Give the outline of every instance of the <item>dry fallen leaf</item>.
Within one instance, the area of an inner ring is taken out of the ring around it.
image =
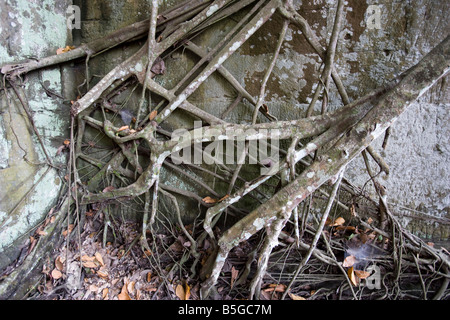
[[[130,129],[129,128],[128,124],[127,126],[123,126],[118,129],[117,132],[121,132],[122,131]]]
[[[92,256],[84,255],[81,257],[81,261],[83,262],[90,261],[88,262],[93,262],[95,260],[95,256]]]
[[[357,286],[358,285],[356,276],[355,275],[353,267],[350,267],[347,271],[348,276],[351,282],[354,286]]]
[[[202,201],[208,204],[212,204],[217,202],[217,200],[212,198],[208,196],[204,198],[203,197]]]
[[[350,255],[346,257],[343,262],[343,267],[352,267],[356,262],[357,261],[355,256],[351,255]]]
[[[365,279],[370,276],[370,272],[365,271],[361,270],[354,270],[355,275],[360,279]]]
[[[128,283],[127,288],[127,292],[131,293],[133,294],[135,290],[135,281],[132,281]]]
[[[101,269],[96,272],[99,277],[105,280],[109,279],[108,278],[108,272],[106,270],[102,269]]]
[[[65,260],[65,259],[58,256],[55,260],[55,267],[60,271],[62,271],[64,267],[63,263]]]
[[[47,232],[43,230],[38,229],[36,233],[41,236],[46,236],[47,234]]]
[[[291,293],[289,291],[288,293],[292,300],[306,300],[305,298]]]
[[[157,116],[158,112],[157,110],[153,110],[150,114],[149,116],[149,120],[151,121]]]
[[[180,284],[177,285],[175,291],[176,296],[181,300],[189,300],[190,294],[190,286],[186,283],[184,286]]]
[[[108,288],[104,288],[102,292],[102,297],[104,301],[107,297],[109,289]]]
[[[144,291],[149,292],[153,292],[157,291],[157,288],[152,285],[146,285],[143,289]]]
[[[103,259],[100,253],[98,252],[96,252],[95,255],[94,254],[96,260],[103,266],[105,265],[103,261]]]
[[[62,233],[63,236],[65,237],[72,232],[72,231],[74,227],[74,225],[72,224],[70,224],[68,230],[64,230]]]
[[[126,282],[123,286],[121,291],[118,295],[118,299],[121,300],[131,300],[131,299],[128,293],[127,288],[127,284]]]
[[[56,280],[61,278],[62,277],[62,273],[58,270],[55,267],[51,273],[52,278]]]
[[[356,231],[356,228],[353,226],[345,226],[339,225],[341,226],[337,226],[336,230],[341,231]]]
[[[76,48],[73,46],[67,46],[63,48],[58,48],[56,52],[57,55],[70,51]]]
[[[344,224],[345,223],[345,219],[341,217],[337,217],[339,218],[335,219],[332,225],[333,226],[340,226]]]
[[[190,287],[186,282],[185,287],[185,300],[189,300],[191,292],[190,291]]]
[[[82,265],[87,268],[95,268],[99,266],[94,262],[92,261],[86,261],[88,262],[83,262]]]
[[[217,201],[220,202],[221,202],[229,197],[229,194],[226,195]]]
[[[95,284],[91,284],[89,287],[89,291],[96,293],[97,293],[99,289],[98,286],[94,285]]]
[[[279,292],[284,292],[286,288],[286,285],[282,284],[270,284],[269,287],[263,290],[265,292],[274,292],[272,291]]]
[[[176,296],[181,300],[185,300],[185,291],[184,287],[180,284],[178,284],[175,291]]]

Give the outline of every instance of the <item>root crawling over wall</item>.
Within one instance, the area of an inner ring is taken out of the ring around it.
[[[82,58],[86,59],[137,38],[146,38],[145,44],[127,59],[119,64],[71,105],[72,130],[68,179],[70,187],[68,192],[80,228],[86,208],[96,208],[105,214],[105,230],[110,223],[107,205],[143,198],[142,230],[136,241],[145,253],[149,251],[147,232],[153,233],[162,196],[173,205],[175,218],[190,244],[189,256],[193,260],[191,277],[202,279],[201,298],[212,298],[230,252],[251,239],[260,239],[261,246],[253,248],[258,257],[256,267],[250,258],[239,282],[245,285],[253,267],[252,279],[248,286],[248,298],[261,298],[272,255],[282,254],[286,246],[305,254],[287,284],[283,297],[293,294],[293,283],[311,259],[334,267],[344,276],[351,299],[361,297],[354,291],[355,280],[336,252],[346,252],[347,242],[326,233],[323,229],[342,227],[327,220],[332,208],[341,208],[349,213],[354,224],[343,231],[353,230],[353,237],[384,249],[383,266],[394,274],[393,281],[398,280],[404,268],[415,268],[420,274],[433,265],[433,276],[444,278],[443,285],[435,294],[438,299],[446,292],[449,262],[448,254],[428,245],[401,227],[386,200],[388,196],[368,166],[369,173],[378,193],[378,200],[369,199],[372,209],[380,211],[372,217],[380,223],[370,223],[368,214],[354,209],[362,193],[343,177],[346,166],[362,152],[366,161],[375,160],[381,171],[389,172],[388,166],[369,144],[384,133],[408,106],[448,73],[450,64],[449,36],[417,64],[384,86],[352,102],[333,63],[344,14],[344,1],[338,1],[332,33],[326,49],[303,16],[296,11],[290,1],[268,0],[245,0],[186,1],[165,12],[159,12],[158,1],[153,0],[150,18],[122,29],[108,36],[62,54],[39,60],[3,66],[2,72],[13,90],[23,75],[38,69]],[[305,117],[293,120],[274,117],[265,103],[266,87],[290,24],[297,25],[314,52],[320,56],[324,67]],[[258,97],[254,98],[223,64],[270,19],[275,16],[283,20],[278,41],[269,66],[265,71]],[[193,163],[175,164],[172,156],[183,150],[216,148],[218,142],[243,145],[236,157],[251,159],[252,141],[285,140],[290,144],[287,149],[277,144],[278,159],[257,159],[253,165],[265,172],[247,179],[242,165],[215,164],[220,171]],[[240,101],[245,100],[252,110],[252,123],[230,123],[198,107],[188,100],[199,87],[206,85],[212,74],[220,74],[235,90],[236,98],[226,111],[241,107]],[[155,80],[157,76],[164,76],[165,60],[170,59],[170,53],[178,49],[190,51],[198,57],[198,62],[174,88],[168,89]],[[199,48],[191,39],[221,20],[228,18],[238,12],[246,12],[213,48]],[[176,195],[196,199],[205,212],[200,232],[192,234],[184,227]],[[164,184],[160,174],[164,166],[207,189],[210,197]],[[162,125],[180,111],[202,122],[199,128],[182,128],[183,136],[164,130]],[[117,107],[113,100],[129,87],[140,88],[141,96],[134,114]],[[95,130],[110,142],[104,161],[89,154],[98,146],[89,140],[87,128]],[[225,196],[188,171],[199,170],[228,184]],[[333,82],[342,98],[342,106],[333,112],[328,109],[328,91]],[[236,221],[223,232],[217,230],[217,221],[229,214]],[[97,171],[88,178],[80,175],[81,164]],[[322,214],[320,222],[310,224],[313,208]],[[206,240],[212,242],[209,252],[197,250]],[[314,106],[322,95],[321,113],[314,114]],[[246,207],[242,205],[250,196],[259,204]],[[326,200],[322,207],[312,204],[313,197]],[[346,193],[349,200],[345,203],[336,197],[339,192]],[[278,185],[268,192],[269,181]],[[52,166],[51,157],[47,156],[47,165]],[[120,126],[120,118],[128,124]]]

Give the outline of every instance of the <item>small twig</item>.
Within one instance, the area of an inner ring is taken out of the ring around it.
[[[295,151],[295,149],[298,144],[300,139],[296,137],[294,137],[288,150],[288,157],[287,155],[289,166],[289,174],[284,183],[285,186],[289,180],[290,181],[291,181],[295,179],[296,173],[296,165],[294,157]],[[295,237],[297,246],[298,248],[300,240],[299,221],[298,206],[293,209],[292,215],[293,214]],[[283,187],[283,183],[282,181],[282,185]]]
[[[222,113],[221,117],[222,119],[226,118],[231,111],[241,102],[243,97],[241,93],[238,93],[238,94],[236,98],[230,106]]]
[[[379,195],[380,199],[379,207],[380,217],[379,216],[380,224],[380,228],[383,229],[386,227],[387,221],[386,212],[387,208],[384,203],[387,202],[382,200],[382,197],[385,197],[385,193],[384,189],[381,185],[376,178],[376,177],[372,172],[367,154],[365,150],[362,153],[362,154],[368,174],[374,185],[376,191]]]

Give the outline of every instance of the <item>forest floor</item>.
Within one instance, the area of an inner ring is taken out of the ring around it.
[[[200,283],[198,276],[190,278],[192,274],[190,270],[194,260],[190,254],[190,243],[180,230],[161,229],[153,235],[147,231],[147,249],[144,249],[139,241],[141,237],[141,228],[138,223],[128,222],[115,225],[114,232],[109,228],[108,240],[105,245],[102,240],[104,227],[102,214],[96,215],[88,213],[84,229],[81,233],[81,237],[76,236],[76,227],[70,224],[69,229],[72,236],[68,246],[66,241],[55,253],[52,260],[44,267],[43,272],[45,280],[38,286],[36,294],[31,298],[49,300],[143,300],[200,300]],[[218,288],[216,299],[224,300],[240,298],[244,298],[241,293],[235,292],[232,296],[227,288],[226,275]],[[207,239],[196,249],[204,257],[211,252],[212,248]],[[243,244],[229,256],[239,259],[235,252],[241,252],[242,263],[246,262],[246,254],[241,249]],[[227,276],[231,273],[231,268],[224,267],[224,272]],[[77,280],[81,274],[81,285],[77,285]],[[191,226],[185,226],[188,231],[192,233]],[[81,242],[81,251],[77,248]],[[64,235],[67,241],[67,234],[65,230]]]
[[[142,232],[141,225],[133,222],[117,222],[109,224],[107,237],[104,237],[104,217],[101,212],[87,211],[83,229],[78,235],[77,228],[69,224],[70,237],[67,243],[67,229],[62,233],[65,240],[61,246],[55,250],[52,258],[43,266],[43,279],[31,299],[48,300],[200,300],[200,288],[202,282],[199,275],[201,267],[213,250],[211,242],[206,238],[197,244],[198,264],[190,251],[191,243],[178,226],[170,224],[153,233],[147,232],[147,245],[143,246],[140,241]],[[369,291],[364,280],[369,274],[366,267],[371,263],[379,262],[383,274],[388,270],[383,269],[382,255],[366,258],[363,265],[353,258],[358,254],[348,248],[373,246],[379,253],[389,248],[389,243],[369,234],[367,239],[364,232],[356,227],[343,225],[342,217],[329,222],[324,232],[332,239],[335,257],[344,268],[324,263],[313,256],[307,266],[303,268],[293,286],[288,286],[295,269],[300,262],[306,251],[298,249],[293,238],[283,231],[284,236],[272,255],[268,270],[259,294],[259,300],[322,300],[353,299],[356,293],[359,299],[392,298],[385,294],[391,290],[386,285],[389,279],[384,277],[382,286]],[[257,257],[254,253],[262,239],[255,235],[232,250],[223,269],[212,298],[216,300],[238,300],[247,299],[249,283],[257,265]],[[409,272],[405,269],[400,276],[398,285],[415,284],[401,291],[403,299],[415,299],[421,292],[420,280],[421,274]],[[196,237],[202,232],[201,228],[188,225],[185,229]],[[312,241],[312,235],[305,232],[304,241]],[[338,248],[338,243],[345,243],[345,251]],[[245,274],[245,269],[251,265],[251,271]],[[429,287],[437,290],[439,283]],[[324,243],[317,247],[326,250]],[[364,245],[360,239],[366,240]]]

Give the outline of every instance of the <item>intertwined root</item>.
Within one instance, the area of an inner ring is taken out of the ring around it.
[[[333,63],[336,46],[344,12],[344,1],[338,1],[333,31],[327,48],[322,48],[318,39],[305,19],[294,10],[289,1],[267,0],[245,0],[187,1],[164,13],[158,13],[158,1],[153,0],[150,19],[130,26],[102,39],[60,55],[22,64],[3,66],[2,71],[13,84],[23,74],[44,67],[99,53],[134,38],[147,35],[147,42],[141,49],[116,67],[72,105],[71,115],[79,121],[76,144],[70,144],[74,160],[81,159],[101,169],[85,183],[91,192],[86,192],[79,198],[84,205],[138,197],[145,194],[143,229],[144,247],[147,228],[151,228],[156,214],[159,194],[163,193],[174,203],[179,218],[180,212],[173,192],[192,197],[204,205],[211,206],[207,211],[203,226],[206,233],[214,242],[216,248],[201,272],[206,278],[202,286],[202,297],[207,298],[211,290],[216,284],[228,255],[233,248],[262,230],[266,230],[255,276],[250,285],[250,298],[258,297],[271,253],[283,236],[282,232],[293,215],[297,246],[308,251],[300,265],[304,266],[312,255],[327,263],[342,267],[331,251],[326,253],[316,248],[335,197],[346,165],[366,149],[385,172],[389,170],[379,155],[370,147],[370,143],[382,134],[409,105],[449,71],[449,37],[415,66],[389,84],[351,103]],[[199,142],[208,143],[218,140],[233,141],[236,133],[252,129],[258,134],[242,136],[246,146],[240,155],[247,158],[249,142],[271,139],[290,140],[291,144],[284,157],[269,166],[265,173],[237,188],[235,184],[242,166],[238,166],[234,171],[222,164],[220,169],[228,173],[227,178],[208,171],[230,183],[229,195],[218,201],[206,203],[203,197],[185,190],[171,189],[160,182],[160,170],[172,154]],[[298,26],[314,50],[323,60],[324,70],[305,118],[296,120],[279,120],[272,116],[264,103],[266,85],[275,64],[289,24]],[[253,98],[222,64],[275,14],[281,14],[284,20],[275,52],[263,79],[258,99]],[[246,99],[254,108],[251,124],[231,124],[197,107],[186,99],[217,70],[235,89],[239,96],[228,109],[235,108],[239,100]],[[389,210],[383,189],[377,184],[385,219],[381,227],[391,227],[394,232],[392,236],[383,229],[376,231],[391,239],[394,250],[394,262],[398,271],[403,260],[401,253],[404,239],[408,242],[408,250],[415,252],[421,248],[437,262],[448,268],[448,257],[427,246],[401,228]],[[162,55],[174,46],[182,46],[198,55],[201,59],[179,84],[169,91],[153,80],[154,76],[164,72]],[[134,125],[121,128],[114,126],[104,111],[119,113],[107,96],[132,79],[137,79],[143,89]],[[270,179],[281,175],[280,190],[268,196],[266,200],[224,232],[217,241],[213,229],[222,213],[230,209],[243,213],[232,206],[254,192],[263,192],[260,187]],[[325,192],[319,188],[331,181],[334,186],[321,220],[314,232],[313,241],[308,245],[300,238],[298,206],[316,191]],[[207,52],[188,40],[191,36],[244,8],[248,11],[230,32],[213,48]],[[91,126],[107,136],[118,148],[107,163],[100,163],[83,152],[82,145],[86,126]],[[161,129],[159,125],[173,115],[178,108],[210,124],[195,131],[187,131],[186,139],[179,140],[169,139],[171,133]],[[327,112],[328,90],[332,78],[345,106],[334,112]],[[118,188],[109,187],[99,190],[100,181],[112,175],[123,181]],[[146,91],[161,98],[161,103],[154,107],[144,107]],[[324,93],[321,115],[312,116],[313,108],[321,93]],[[191,243],[191,248],[197,248],[196,240],[183,228]],[[100,121],[91,115],[96,110],[101,112],[104,118]],[[260,113],[270,122],[257,123]],[[197,262],[201,256],[193,249],[192,254]],[[75,185],[80,184],[74,165]],[[140,163],[142,156],[148,160],[146,167]],[[310,137],[306,145],[301,145],[301,140]],[[300,163],[304,166],[303,170],[298,172]],[[197,140],[199,132],[202,140]]]

